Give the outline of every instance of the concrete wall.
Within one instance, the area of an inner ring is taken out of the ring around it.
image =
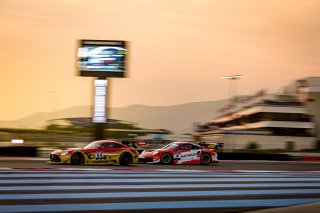
[[[258,145],[258,149],[267,150],[277,149],[288,150],[291,142],[292,151],[297,151],[301,150],[314,149],[316,148],[316,141],[315,137],[306,137],[284,136],[262,135],[245,135],[229,134],[218,136],[204,136],[201,138],[203,141],[214,142],[225,142],[225,149],[228,150],[243,149],[247,149],[249,144],[254,143]]]

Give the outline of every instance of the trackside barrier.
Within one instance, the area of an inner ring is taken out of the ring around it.
[[[37,147],[21,146],[9,146],[7,147],[0,147],[0,156],[14,156],[31,157],[36,157],[37,155]]]
[[[299,154],[293,153],[272,154],[264,153],[246,153],[226,152],[219,152],[218,155],[219,160],[260,160],[281,161],[320,161],[320,155],[313,155],[310,153],[303,153]]]
[[[286,153],[278,154],[256,153],[248,153],[226,152],[218,152],[218,160],[259,160],[282,161],[306,161],[310,162],[315,161],[320,161],[320,153]],[[50,153],[55,149],[53,148],[34,147],[28,146],[8,146],[6,147],[0,147],[0,156],[10,156],[33,157],[48,157]]]
[[[285,154],[275,154],[257,153],[241,153],[229,152],[231,153],[225,152],[220,152],[222,153],[218,153],[218,156],[219,160],[268,160],[273,161],[271,160],[278,161],[290,161],[291,159],[289,155]]]
[[[293,153],[285,153],[289,155],[290,155],[292,160],[299,161],[306,161],[310,162],[315,161],[320,161],[320,153],[312,152],[297,152]]]
[[[315,156],[303,156],[302,159],[302,161],[318,161],[319,159],[319,157]]]

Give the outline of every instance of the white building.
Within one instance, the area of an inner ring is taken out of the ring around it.
[[[320,140],[320,77],[313,77],[296,81],[291,85],[286,87],[282,93],[274,95],[266,95],[262,90],[252,97],[242,97],[220,110],[217,117],[200,126],[193,134],[201,140],[214,142],[221,141],[225,142],[225,148],[230,150],[254,148],[272,150],[276,149],[285,150],[305,150],[316,149]]]

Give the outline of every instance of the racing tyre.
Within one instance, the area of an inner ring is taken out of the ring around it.
[[[132,161],[132,155],[128,153],[124,153],[120,155],[119,161],[120,165],[125,166],[129,165]]]
[[[161,157],[161,163],[166,165],[171,164],[173,163],[173,159],[172,155],[171,155],[168,153],[164,153]]]
[[[80,165],[84,163],[84,156],[80,153],[74,153],[71,157],[71,164],[74,165]]]
[[[208,165],[211,161],[211,156],[207,153],[203,153],[202,157],[201,155],[201,160],[200,160],[202,165]]]

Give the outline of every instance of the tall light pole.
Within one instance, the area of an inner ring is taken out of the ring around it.
[[[230,81],[229,84],[229,102],[231,105],[232,101],[232,97],[233,95],[236,100],[237,94],[237,85],[235,80],[241,79],[242,78],[246,76],[243,75],[232,75],[228,76],[223,76],[220,78],[226,79],[233,80],[235,81]],[[234,82],[233,87],[233,92],[232,89],[232,82]]]
[[[237,101],[237,84],[236,80],[240,79],[246,76],[243,75],[233,75],[229,76],[224,76],[220,78],[232,80],[234,80],[229,82],[229,103],[231,106],[232,102],[232,97],[233,95],[236,103]],[[225,142],[230,145],[229,146],[232,151],[234,150],[234,145],[236,144],[235,139],[236,141],[236,137],[230,138],[230,135],[226,134],[225,137]],[[233,91],[231,91],[232,84],[233,82]]]

